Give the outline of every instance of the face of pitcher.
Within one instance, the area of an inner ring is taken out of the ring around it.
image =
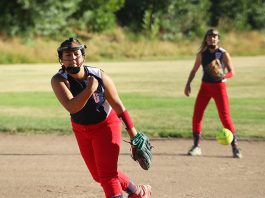
[[[70,39],[64,41],[57,50],[60,64],[61,64],[63,69],[65,69],[67,73],[74,74],[80,73],[79,72],[80,70],[83,65],[85,58],[85,50],[86,46],[81,44],[78,40],[72,38],[68,38]]]
[[[76,74],[81,70],[79,69],[83,66],[84,60],[84,59],[80,50],[76,50],[78,51],[65,51],[63,52],[61,61],[62,65],[67,72],[68,73],[72,74]]]

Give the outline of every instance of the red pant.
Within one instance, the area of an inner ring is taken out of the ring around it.
[[[122,195],[122,190],[125,190],[129,184],[129,180],[126,175],[119,171],[117,169],[118,158],[120,149],[121,133],[121,128],[120,121],[117,116],[113,110],[106,120],[98,124],[92,125],[82,125],[72,122],[72,127],[75,134],[80,151],[83,158],[94,180],[100,183],[104,190],[106,197],[110,197],[116,195]]]
[[[197,96],[194,108],[193,119],[192,125],[193,127],[193,133],[201,133],[202,131],[202,121],[204,112],[211,98],[213,98],[215,102],[216,106],[218,110],[219,117],[222,123],[223,127],[228,129],[234,133],[235,129],[231,117],[230,112],[229,101],[226,88],[226,84],[225,82],[217,83],[208,83],[202,82],[199,92]]]

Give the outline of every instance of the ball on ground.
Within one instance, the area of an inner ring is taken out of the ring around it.
[[[231,144],[231,143],[233,140],[233,133],[228,129],[225,128],[221,129],[221,130],[217,132],[216,137],[216,139],[218,143],[223,145],[227,145]]]

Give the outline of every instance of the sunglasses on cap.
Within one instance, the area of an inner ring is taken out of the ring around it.
[[[210,33],[206,35],[208,36],[212,36],[215,37],[220,35],[217,33]]]
[[[219,32],[218,32],[214,30],[211,30],[207,32],[207,36],[212,36],[214,37],[219,36],[220,38]]]

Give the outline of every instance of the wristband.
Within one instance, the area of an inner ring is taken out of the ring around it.
[[[225,78],[229,78],[233,77],[233,73],[231,72],[229,72],[224,75]]]
[[[127,110],[125,110],[125,111],[118,115],[118,116],[126,127],[126,129],[131,129],[135,126],[134,125],[129,114]]]

